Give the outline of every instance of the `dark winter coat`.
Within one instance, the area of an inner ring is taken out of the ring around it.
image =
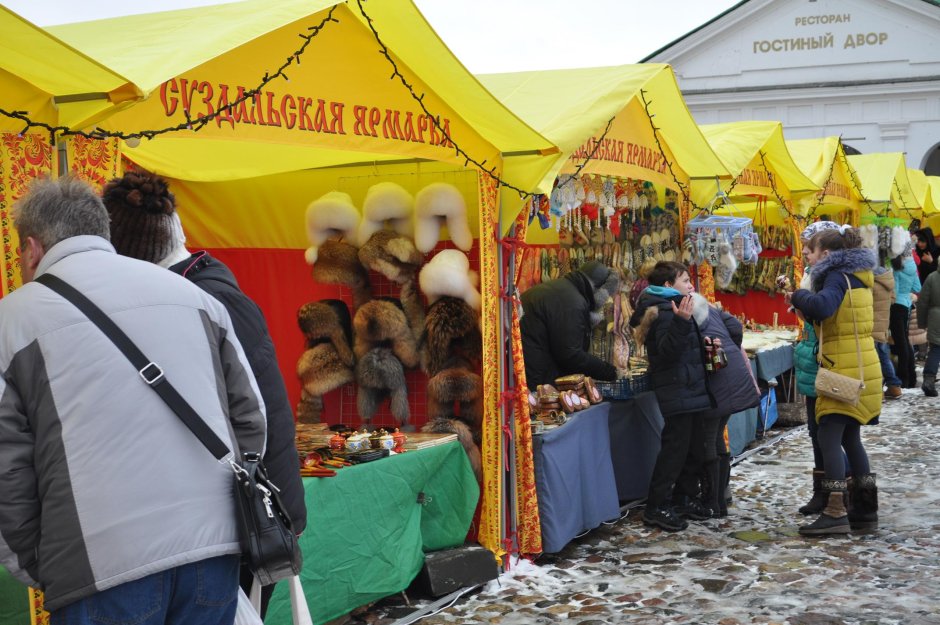
[[[741,348],[743,337],[743,328],[739,320],[727,313],[709,305],[703,296],[696,304],[695,320],[704,316],[704,322],[699,325],[703,336],[720,339],[728,360],[728,366],[708,375],[709,388],[716,403],[716,408],[705,416],[712,417],[724,417],[757,406],[760,400],[760,395],[750,369],[750,363]],[[700,315],[698,310],[700,300],[706,306],[707,315]]]
[[[927,330],[927,341],[934,345],[940,345],[940,273],[934,272],[926,280],[916,305],[917,325]]]
[[[610,269],[606,273],[589,276],[581,271],[574,271],[563,277],[534,286],[522,294],[523,315],[520,322],[527,383],[532,391],[540,384],[553,384],[556,378],[568,374],[581,373],[600,380],[616,380],[616,367],[589,353],[592,326],[591,313],[596,309],[595,292],[604,284]]]
[[[926,247],[921,250],[919,246],[915,245],[913,253],[917,255],[920,261],[917,266],[918,276],[922,285],[929,274],[937,270],[940,259],[940,247],[938,247],[931,228],[928,227],[917,231],[916,234],[918,241],[926,243]],[[924,259],[924,255],[928,253],[931,255],[932,259],[929,263]]]
[[[650,384],[656,395],[663,416],[695,412],[705,412],[715,408],[716,404],[710,392],[704,364],[704,350],[701,331],[694,319],[684,319],[674,313],[672,303],[680,304],[681,295],[669,300],[646,291],[640,297],[629,324],[635,328],[636,341],[645,344],[649,363]]]
[[[254,375],[265,405],[267,420],[267,442],[263,462],[273,483],[281,489],[280,497],[293,521],[295,529],[299,534],[305,528],[307,515],[295,439],[295,425],[285,385],[279,369],[274,346],[263,314],[258,306],[240,290],[235,277],[226,265],[202,251],[168,269],[187,278],[224,305],[232,320],[236,336],[242,345]]]

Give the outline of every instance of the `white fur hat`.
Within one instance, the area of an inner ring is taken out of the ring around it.
[[[418,192],[415,198],[415,245],[423,253],[429,253],[439,241],[441,221],[445,221],[452,241],[461,250],[468,251],[472,248],[473,238],[468,225],[466,203],[460,191],[453,185],[446,183],[432,183]]]
[[[478,273],[469,269],[469,260],[463,252],[456,250],[450,249],[440,251],[422,268],[419,274],[419,286],[431,305],[444,295],[462,299],[475,310],[479,311],[481,307],[481,296],[477,288],[479,281]]]
[[[413,233],[413,222],[414,198],[406,189],[393,182],[380,182],[370,187],[367,192],[363,204],[363,217],[359,227],[359,246],[364,245],[372,235],[383,227],[387,220],[393,231],[410,238]]]
[[[332,190],[311,203],[306,210],[306,220],[307,232],[311,247],[306,250],[305,257],[308,264],[313,264],[317,261],[318,249],[326,240],[339,236],[353,243],[356,239],[356,232],[360,219],[360,214],[354,205],[349,194]]]

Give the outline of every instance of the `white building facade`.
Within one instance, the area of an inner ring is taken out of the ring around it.
[[[782,121],[787,140],[841,135],[849,153],[905,152],[908,167],[925,170],[928,175],[940,175],[940,0],[746,0],[643,60],[672,64],[689,108],[699,124],[752,120]]]

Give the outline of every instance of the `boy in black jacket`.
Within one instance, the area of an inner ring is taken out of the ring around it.
[[[684,530],[688,524],[682,517],[701,519],[710,517],[712,512],[693,499],[685,500],[677,510],[670,505],[672,491],[690,452],[704,451],[704,445],[692,445],[692,441],[702,441],[703,414],[716,406],[707,385],[702,335],[693,317],[693,286],[688,268],[682,263],[663,261],[657,264],[648,277],[650,285],[642,292],[630,322],[635,329],[636,342],[645,344],[649,362],[650,385],[656,394],[665,423],[661,436],[661,447],[652,476],[643,520],[645,524],[671,531]]]

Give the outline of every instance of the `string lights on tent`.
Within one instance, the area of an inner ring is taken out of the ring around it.
[[[811,222],[819,207],[823,204],[827,194],[827,189],[833,178],[836,162],[836,158],[833,157],[827,177],[822,186],[822,190],[817,195],[817,200],[813,206],[808,210],[805,218],[807,222]],[[841,147],[841,136],[840,134],[839,144]]]
[[[244,94],[231,102],[216,109],[211,113],[192,119],[188,108],[182,108],[186,121],[176,125],[160,129],[142,130],[127,133],[122,131],[109,131],[98,129],[88,132],[31,120],[28,111],[10,111],[0,108],[0,115],[21,121],[26,124],[19,134],[23,135],[35,127],[48,131],[51,144],[55,145],[56,137],[80,136],[88,139],[99,140],[114,138],[126,141],[130,145],[142,139],[150,139],[163,134],[184,131],[197,132],[218,117],[229,114],[241,104],[261,93],[265,86],[277,78],[289,80],[285,71],[294,63],[300,66],[300,59],[313,39],[331,22],[340,22],[332,16],[338,5],[334,5],[318,24],[307,28],[308,33],[301,33],[297,36],[304,40],[300,47],[287,57],[286,61],[273,73],[266,72],[256,88],[246,90]]]

